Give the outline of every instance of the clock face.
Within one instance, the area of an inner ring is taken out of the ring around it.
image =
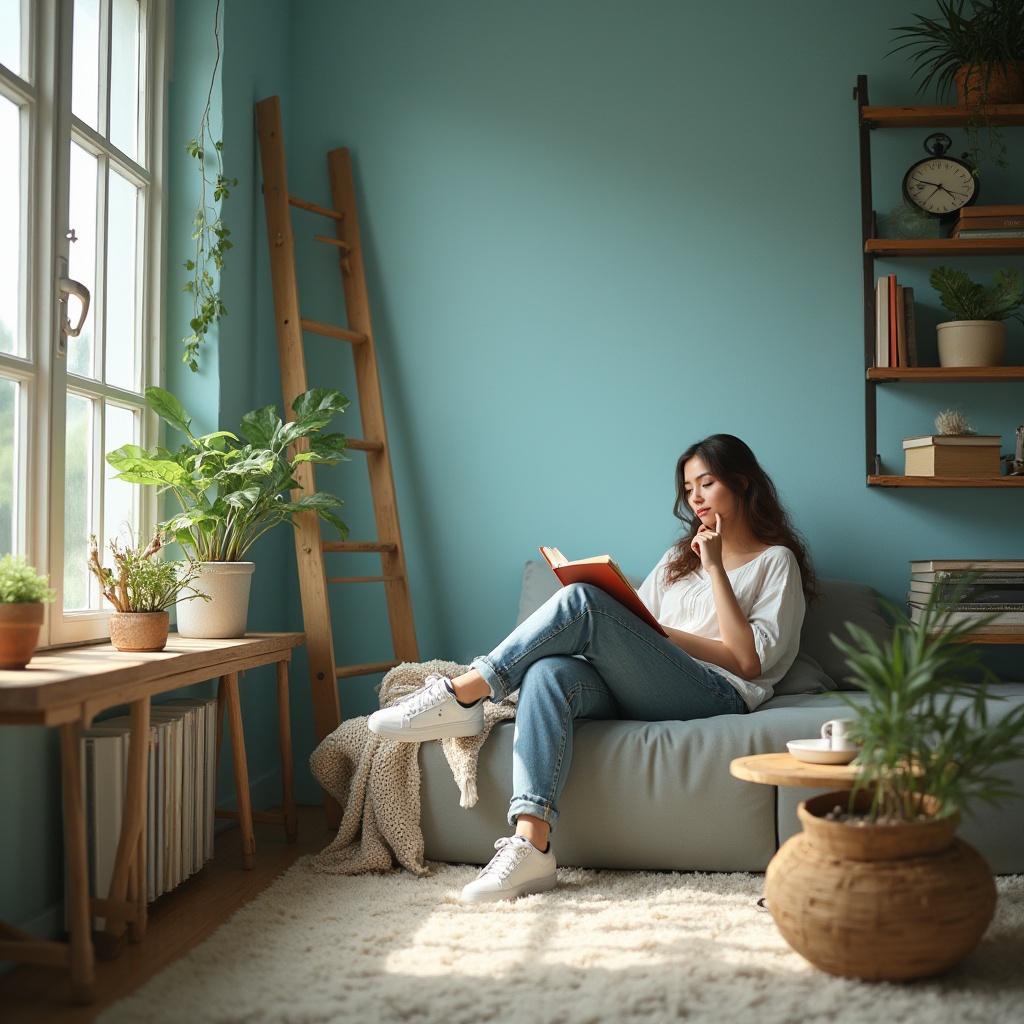
[[[916,163],[907,173],[904,180],[904,193],[909,200],[924,211],[936,216],[951,215],[973,201],[977,188],[977,183],[969,168],[959,161],[943,156],[939,156]]]

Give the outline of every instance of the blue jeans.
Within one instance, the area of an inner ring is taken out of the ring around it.
[[[650,627],[601,590],[586,584],[573,584],[561,589],[488,655],[476,658],[471,664],[486,680],[496,701],[520,689],[513,749],[513,792],[508,819],[513,825],[520,813],[535,816],[553,826],[558,816],[558,802],[571,761],[573,720],[577,718],[651,721],[700,719],[723,714],[745,714],[749,710],[743,698],[724,676],[699,662]]]

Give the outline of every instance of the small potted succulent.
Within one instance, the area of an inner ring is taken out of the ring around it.
[[[109,546],[115,569],[105,568],[100,561],[98,545],[94,534],[90,539],[87,566],[99,583],[103,597],[116,608],[109,616],[110,643],[119,650],[135,652],[162,650],[166,645],[169,629],[169,608],[179,601],[197,598],[207,599],[206,595],[189,588],[199,574],[199,567],[187,561],[167,561],[158,556],[162,546],[158,531],[145,548],[136,543],[131,530],[125,530],[121,540],[111,540]]]
[[[187,637],[232,638],[245,634],[249,591],[254,563],[243,559],[255,541],[271,528],[304,513],[316,514],[347,538],[347,526],[331,511],[344,503],[328,493],[303,494],[288,502],[287,492],[300,489],[293,472],[303,462],[332,465],[347,459],[345,435],[323,431],[350,403],[344,395],[333,389],[313,389],[298,396],[291,406],[296,418],[283,422],[272,405],[249,412],[242,419],[240,431],[245,441],[225,430],[197,437],[191,431],[192,418],[173,394],[157,387],[146,388],[147,403],[160,417],[185,435],[185,443],[173,452],[158,446],[150,451],[128,444],[105,457],[124,482],[156,486],[176,498],[180,510],[158,526],[165,539],[177,541],[192,562],[202,563],[197,585],[212,599],[210,604],[197,608],[194,602],[179,608],[178,633]]]
[[[44,604],[53,601],[55,593],[49,586],[48,576],[39,574],[23,557],[8,554],[0,558],[0,669],[24,669],[31,659],[36,646],[44,615]]]
[[[993,287],[989,288],[972,280],[965,272],[945,266],[938,266],[932,270],[928,281],[938,293],[941,304],[955,319],[937,325],[938,350],[940,366],[997,366],[1002,364],[1005,349],[1006,319],[1013,318],[1024,322],[1020,311],[1024,300],[1024,287],[1020,273],[1012,268],[995,271]]]

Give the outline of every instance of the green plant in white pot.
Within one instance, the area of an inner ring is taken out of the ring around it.
[[[24,669],[29,662],[35,649],[44,616],[44,604],[53,601],[55,594],[45,575],[39,574],[23,557],[8,554],[0,558],[0,669]]]
[[[108,620],[111,643],[118,650],[134,652],[161,651],[166,645],[169,628],[169,609],[181,600],[208,600],[207,595],[196,591],[191,586],[201,572],[198,563],[164,560],[160,555],[162,544],[158,530],[148,545],[137,544],[131,529],[125,529],[121,539],[114,538],[108,543],[115,569],[102,566],[96,536],[90,536],[87,566],[99,583],[103,597],[115,607]]]
[[[938,293],[941,304],[955,319],[937,325],[939,366],[1002,366],[1005,348],[1006,320],[1012,318],[1024,322],[1020,311],[1024,301],[1024,287],[1020,273],[1012,268],[995,271],[993,287],[989,288],[972,280],[965,272],[945,266],[938,266],[932,270],[928,281]]]
[[[323,431],[350,404],[346,397],[334,389],[313,389],[298,396],[292,404],[295,420],[282,421],[273,405],[251,411],[241,418],[240,437],[224,430],[197,437],[191,433],[191,418],[175,395],[158,387],[146,388],[147,403],[164,421],[183,432],[187,440],[175,453],[158,446],[150,451],[129,444],[107,455],[107,461],[126,482],[155,486],[175,496],[181,510],[159,525],[166,536],[178,542],[190,560],[204,564],[196,585],[212,599],[210,605],[190,602],[178,606],[178,632],[184,636],[219,637],[241,636],[245,631],[249,585],[255,563],[243,561],[252,544],[268,530],[306,512],[318,516],[347,538],[348,529],[332,510],[344,504],[341,499],[321,491],[288,500],[287,492],[299,489],[293,470],[303,462],[332,465],[347,459],[345,435]],[[235,608],[225,610],[227,595],[242,592]]]

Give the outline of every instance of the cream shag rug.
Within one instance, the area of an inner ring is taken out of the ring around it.
[[[1024,998],[1024,876],[1000,877],[998,913],[981,945],[959,967],[936,979],[906,984],[866,983],[829,976],[812,967],[782,941],[769,914],[755,905],[764,884],[761,875],[637,873],[560,869],[556,891],[511,902],[463,906],[457,895],[477,869],[434,864],[427,878],[401,873],[345,877],[314,873],[304,859],[193,951],[97,1019],[105,1024],[145,1021],[180,1024],[358,1022],[578,1024],[685,1021],[689,1024],[794,1024],[829,1021],[838,1024],[994,1024],[1020,1020]]]

